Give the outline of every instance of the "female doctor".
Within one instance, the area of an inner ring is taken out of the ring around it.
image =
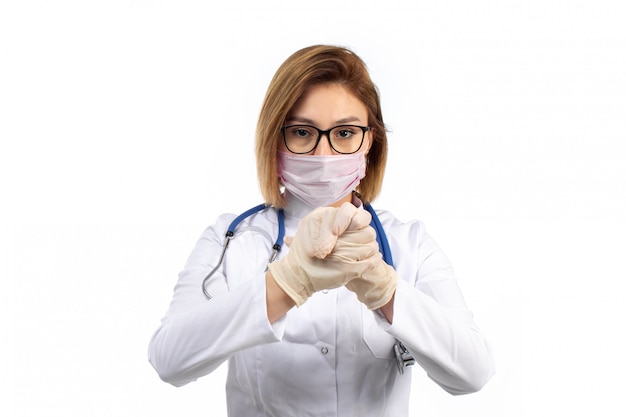
[[[346,48],[320,45],[298,50],[283,63],[271,81],[258,120],[256,150],[258,174],[265,205],[237,219],[238,224],[224,243],[224,238],[236,215],[224,214],[202,234],[180,274],[170,307],[150,342],[149,360],[162,379],[179,387],[208,374],[228,360],[227,403],[229,416],[408,416],[412,363],[416,362],[434,382],[453,395],[471,393],[481,389],[494,373],[492,354],[463,299],[448,259],[418,221],[402,223],[387,211],[374,211],[369,204],[381,189],[387,154],[387,140],[377,91],[361,58]],[[281,248],[277,256],[270,259],[273,249]]]

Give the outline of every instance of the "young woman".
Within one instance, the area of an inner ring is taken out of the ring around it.
[[[434,381],[451,394],[471,393],[481,389],[494,373],[493,358],[462,297],[448,260],[418,220],[404,224],[385,211],[374,211],[369,204],[380,193],[387,154],[387,140],[377,91],[362,60],[347,48],[319,45],[298,50],[281,65],[270,84],[259,116],[256,149],[259,182],[266,204],[247,217],[243,215],[225,250],[224,237],[235,215],[224,214],[203,233],[180,274],[170,307],[150,343],[148,358],[162,379],[178,387],[205,376],[228,360],[227,399],[230,416],[407,416],[411,383],[411,366],[414,361]],[[270,258],[284,231],[285,243],[275,259]]]

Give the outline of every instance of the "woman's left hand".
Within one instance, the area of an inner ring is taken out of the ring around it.
[[[382,259],[382,256],[376,266],[365,271],[361,277],[352,280],[346,284],[346,288],[356,293],[358,299],[371,310],[375,310],[388,304],[394,296],[397,284],[397,274],[395,270]]]

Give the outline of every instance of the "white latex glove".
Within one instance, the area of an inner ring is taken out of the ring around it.
[[[389,302],[393,296],[395,292],[397,284],[397,274],[395,270],[382,259],[382,255],[379,254],[375,262],[373,267],[365,271],[361,277],[352,280],[346,284],[346,288],[356,293],[358,299],[371,310],[375,310],[383,306]],[[338,241],[337,245],[341,244]]]
[[[370,214],[364,210],[360,210],[350,203],[345,203],[338,208],[328,207],[318,208],[302,219],[294,236],[284,240],[290,247],[289,253],[278,261],[271,263],[268,267],[276,283],[293,299],[297,306],[301,305],[316,291],[335,288],[345,285],[349,281],[361,275],[364,270],[373,267],[371,258],[373,253],[378,250],[373,229],[369,225],[371,218]],[[345,236],[340,245],[336,247],[338,236]]]

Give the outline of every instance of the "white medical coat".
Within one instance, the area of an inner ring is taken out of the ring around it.
[[[492,354],[465,303],[448,260],[436,243],[427,235],[421,222],[402,223],[385,211],[377,211],[388,239],[399,281],[395,295],[393,325],[376,312],[370,311],[345,287],[316,293],[300,307],[292,309],[274,324],[268,322],[266,310],[265,270],[278,230],[276,210],[270,207],[241,222],[229,246],[222,265],[205,286],[213,298],[207,301],[201,289],[202,280],[218,261],[227,227],[236,215],[224,214],[202,234],[179,277],[170,306],[149,345],[149,360],[163,380],[179,387],[208,374],[228,359],[227,404],[229,416],[340,416],[407,417],[411,380],[411,367],[401,376],[398,371],[393,350],[395,339],[401,340],[430,378],[451,394],[471,393],[481,389],[494,373]],[[299,220],[312,209],[295,198],[289,198],[289,205],[284,209],[286,236],[294,235]],[[285,244],[281,252],[282,257],[289,250]]]

